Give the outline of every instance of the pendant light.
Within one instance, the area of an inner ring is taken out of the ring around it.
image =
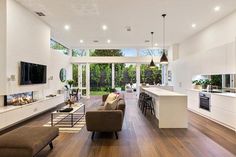
[[[152,59],[149,66],[151,68],[155,68],[156,67],[154,62],[153,59],[153,53],[150,55],[152,55]],[[152,51],[153,49],[153,38],[154,32],[151,32],[152,40]]]
[[[160,61],[161,64],[168,64],[168,59],[166,55],[165,42],[165,20],[166,14],[162,14],[163,20],[163,50],[162,55]]]

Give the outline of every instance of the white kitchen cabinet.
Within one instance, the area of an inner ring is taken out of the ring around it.
[[[188,109],[198,114],[225,126],[233,130],[236,130],[236,96],[234,97],[229,94],[227,97],[227,93],[223,95],[221,94],[215,93],[211,93],[211,100],[210,104],[211,104],[210,110],[212,110],[210,112],[203,109],[199,108],[199,91],[195,90],[189,90],[188,93]]]
[[[214,119],[219,122],[226,126],[231,127],[229,128],[235,129],[236,123],[236,113],[225,110],[220,109],[222,108],[212,107],[212,113],[211,111],[212,115],[211,118]]]
[[[189,90],[188,93],[188,109],[199,112],[199,91],[195,90]]]
[[[236,128],[236,97],[231,97],[214,94],[212,94],[211,96],[212,118],[217,120],[219,120],[218,121],[227,125],[230,127]]]

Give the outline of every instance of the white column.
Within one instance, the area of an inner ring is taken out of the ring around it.
[[[82,64],[78,64],[78,86],[82,93]]]
[[[112,63],[112,87],[114,90],[115,86],[115,65],[116,64]]]
[[[90,98],[90,65],[88,62],[86,65],[86,97],[89,98]]]
[[[168,65],[166,64],[162,64],[162,85],[168,85]]]
[[[141,86],[140,81],[140,65],[141,67],[140,63],[137,63],[136,66],[136,91],[137,97],[139,97],[140,89],[140,84]]]

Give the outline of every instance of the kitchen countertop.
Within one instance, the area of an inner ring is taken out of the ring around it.
[[[176,92],[169,91],[167,90],[161,89],[157,87],[142,87],[143,90],[147,92],[149,92],[157,96],[186,96],[188,95],[178,93]]]
[[[213,93],[200,90],[196,89],[190,89],[191,91],[202,92],[208,93],[214,95],[224,96],[236,98],[236,93],[222,92],[224,93]]]

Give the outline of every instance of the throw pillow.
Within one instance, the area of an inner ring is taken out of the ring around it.
[[[107,98],[104,104],[105,107],[107,103],[111,103],[117,98],[117,94],[114,93],[110,93]]]
[[[103,107],[105,107],[105,110],[116,110],[118,103],[119,99],[116,99],[108,103],[105,103],[107,104]]]

